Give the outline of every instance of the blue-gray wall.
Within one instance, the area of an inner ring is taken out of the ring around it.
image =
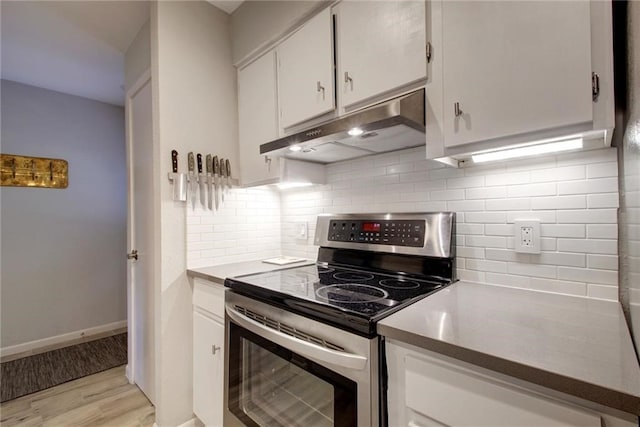
[[[1,93],[1,153],[65,159],[69,164],[69,185],[67,189],[4,187],[0,188],[1,240],[1,347],[5,347],[126,320],[126,164],[123,108],[87,99],[2,80]]]

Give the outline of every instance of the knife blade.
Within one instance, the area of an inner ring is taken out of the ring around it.
[[[173,184],[173,200],[178,201],[187,201],[187,187],[186,178],[185,174],[178,173],[178,152],[174,149],[171,153],[172,169],[171,180]]]
[[[218,197],[219,193],[218,184],[219,186],[219,181],[220,165],[219,161],[218,156],[214,156],[213,161],[214,186],[215,196],[215,204],[216,210],[218,209],[219,205],[219,199]]]
[[[192,205],[192,207],[195,211],[197,185],[195,171],[195,163],[194,156],[193,152],[188,152],[188,168],[189,174],[190,190],[190,194]]]
[[[226,174],[227,184],[229,188],[229,191],[232,187],[231,176],[231,168],[229,159],[227,159],[225,160],[226,170]]]
[[[198,178],[200,193],[200,201],[203,208],[203,210],[206,206],[205,199],[205,181],[203,173],[203,169],[202,156],[199,152],[197,155],[197,160]]]
[[[220,158],[220,167],[221,187],[221,196],[222,202],[224,202],[225,196],[226,176],[226,165],[225,160],[224,158]]]
[[[207,154],[205,164],[206,162],[206,170],[207,192],[207,197],[208,207],[211,211],[213,208],[213,196],[212,177],[213,165],[212,158],[212,154]]]

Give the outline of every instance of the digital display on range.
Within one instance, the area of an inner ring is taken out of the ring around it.
[[[380,232],[381,227],[381,223],[369,222],[366,222],[362,223],[362,231],[367,232]]]

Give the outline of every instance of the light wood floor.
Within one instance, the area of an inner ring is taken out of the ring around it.
[[[0,404],[0,423],[1,427],[20,426],[99,426],[122,427],[148,427],[153,425],[155,417],[154,408],[144,395],[135,385],[129,384],[125,374],[125,367],[121,366],[29,395]]]

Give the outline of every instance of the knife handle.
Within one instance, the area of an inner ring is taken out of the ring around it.
[[[177,173],[178,171],[178,153],[176,150],[172,150],[171,154],[172,162],[172,169],[173,173]]]
[[[188,168],[189,172],[193,173],[195,169],[195,165],[194,156],[193,152],[189,152],[188,155]]]
[[[231,177],[231,169],[230,162],[227,158],[225,161],[226,168],[226,177],[230,179]]]
[[[226,165],[225,160],[224,158],[220,158],[220,176],[224,178],[225,176],[226,178]]]
[[[213,171],[214,175],[219,175],[220,171],[220,165],[219,161],[218,156],[214,156],[213,159]]]
[[[203,173],[202,172],[202,156],[199,152],[197,155],[197,169],[199,174]]]
[[[206,166],[206,173],[211,175],[213,167],[212,164],[212,158],[211,154],[208,154],[207,153],[205,162]]]

